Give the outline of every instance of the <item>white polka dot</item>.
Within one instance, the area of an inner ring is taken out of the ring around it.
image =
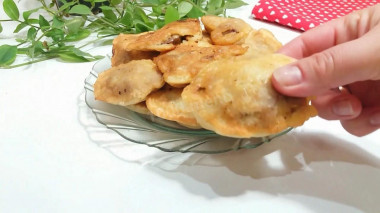
[[[263,8],[260,8],[258,11],[258,13],[262,13],[263,12]]]
[[[302,21],[300,19],[296,19],[295,23],[300,23]]]
[[[275,13],[275,11],[273,11],[269,14],[272,15],[276,14]]]
[[[282,18],[285,19],[289,17],[287,15],[283,15]]]

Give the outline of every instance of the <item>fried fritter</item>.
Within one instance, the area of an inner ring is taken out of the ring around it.
[[[210,35],[213,44],[220,45],[224,45],[239,44],[244,43],[244,40],[248,35],[251,31],[256,31],[252,27],[241,19],[220,17],[218,16],[206,15],[208,16],[201,16],[201,20],[206,30]]]
[[[126,51],[136,50],[143,51],[158,51],[162,52],[174,49],[175,47],[188,37],[195,37],[201,39],[202,35],[202,30],[198,19],[187,19],[170,23],[158,30],[139,34],[130,41],[125,42],[123,49]]]
[[[178,123],[190,128],[200,128],[200,127],[192,113],[192,110],[185,105],[181,97],[182,89],[174,88],[170,87],[166,87],[166,88],[156,91],[152,93],[148,96],[146,100],[146,104],[148,108],[153,114],[157,116],[168,120],[175,121]]]
[[[223,17],[212,15],[201,16],[201,21],[203,24],[207,32],[211,33],[211,32],[217,28],[217,26],[229,20],[229,18]]]
[[[149,110],[146,105],[146,102],[144,101],[136,104],[126,106],[124,106],[130,110],[141,114],[150,115],[152,114]]]
[[[253,30],[251,26],[242,20],[240,19],[233,18],[229,18],[228,20],[223,22],[216,27],[215,29],[210,32],[211,39],[214,45],[226,45],[239,44],[243,43],[245,39],[252,30]]]
[[[167,83],[175,87],[183,87],[191,82],[195,75],[196,76],[200,69],[215,60],[225,58],[229,58],[235,56],[242,55],[246,52],[246,48],[239,45],[235,45],[223,46],[213,45],[208,47],[200,46],[196,44],[182,44],[178,46],[178,47],[171,51],[160,55],[153,60],[157,65],[160,71],[164,74],[164,78]]]
[[[272,87],[270,79],[273,71],[277,68],[293,61],[293,59],[283,55],[277,54],[272,54],[248,60],[242,59],[227,59],[215,61],[202,69],[194,79],[191,84],[186,87],[182,93],[182,97],[186,105],[193,109],[193,113],[199,124],[203,127],[214,131],[219,134],[232,137],[246,138],[253,137],[260,137],[277,133],[287,128],[302,125],[310,116],[314,116],[316,112],[314,108],[310,106],[307,99],[286,97],[276,92]]]
[[[113,41],[111,64],[113,66],[118,66],[116,65],[127,63],[132,60],[149,59],[154,59],[152,58],[160,54],[158,51],[145,51],[137,50],[125,49],[124,47],[134,42],[137,38],[143,34],[147,33],[143,33],[141,34],[121,34],[116,37]]]
[[[156,89],[161,88],[164,84],[162,73],[158,71],[157,66],[150,60],[134,60],[126,64],[122,64],[111,68],[99,74],[98,78],[94,85],[94,89],[95,99],[98,100],[113,104],[125,106],[139,103],[145,100],[147,95]]]
[[[257,31],[251,31],[245,40],[243,46],[248,47],[247,51],[244,55],[239,57],[250,59],[250,58],[254,58],[262,56],[266,54],[271,54],[275,53],[278,49],[280,49],[282,45],[275,37],[270,31],[264,29],[260,29]]]

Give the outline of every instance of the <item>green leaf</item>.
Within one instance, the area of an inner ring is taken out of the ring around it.
[[[15,40],[20,43],[23,43],[27,41],[25,39],[17,38]],[[20,49],[19,47],[18,49]]]
[[[115,32],[115,30],[113,29],[103,29],[105,30],[100,30],[98,31],[98,35],[115,35],[119,34],[119,32]]]
[[[76,34],[84,24],[85,22],[85,20],[81,17],[76,17],[65,21],[65,26],[68,32],[68,34]]]
[[[61,29],[63,28],[64,24],[64,22],[60,20],[57,16],[54,16],[53,19],[52,24],[52,28]]]
[[[113,22],[116,22],[117,21],[117,17],[113,11],[111,7],[106,6],[102,7],[104,6],[100,7],[101,8],[105,18]]]
[[[91,34],[91,31],[86,29],[82,29],[84,30],[81,30],[75,34],[70,34],[65,37],[65,41],[69,41],[69,42],[82,40],[83,39],[87,37]]]
[[[33,27],[29,28],[29,29],[27,33],[27,39],[31,41],[34,41],[36,37],[37,33],[37,30]]]
[[[115,7],[107,6],[100,6],[99,8],[103,10],[113,10],[114,8]]]
[[[87,2],[91,2],[98,3],[106,2],[109,0],[84,0]]]
[[[16,58],[17,52],[17,47],[15,46],[7,45],[4,45],[0,46],[0,66],[4,66],[12,64]]]
[[[165,25],[165,21],[161,19],[157,19],[156,22],[156,24],[157,28],[161,28]]]
[[[229,0],[227,1],[226,2],[225,7],[228,9],[233,9],[241,7],[241,6],[248,5],[248,4],[243,1],[239,0]]]
[[[25,11],[23,13],[23,17],[26,22],[28,22],[28,20],[31,14],[32,14],[38,11],[40,8],[36,8],[31,10]]]
[[[111,5],[115,5],[114,6],[119,4],[123,1],[121,0],[111,0]]]
[[[127,11],[126,11],[124,15],[120,20],[120,24],[121,23],[126,26],[128,27],[132,27],[133,21],[133,16],[131,12]]]
[[[158,0],[143,0],[143,3],[147,4],[158,5],[160,4],[160,1]]]
[[[79,56],[73,53],[62,53],[58,54],[59,58],[64,61],[67,62],[88,62],[89,60],[82,56]]]
[[[17,33],[23,29],[24,28],[28,26],[28,25],[24,23],[19,23],[21,24],[18,24],[14,31],[13,32],[13,33]]]
[[[206,8],[208,13],[210,14],[217,15],[221,14],[225,11],[224,10],[223,6],[224,0],[210,0],[208,3]]]
[[[113,39],[108,39],[104,41],[100,44],[103,45],[112,45],[113,43]]]
[[[136,7],[134,11],[135,16],[133,17],[137,18],[142,21],[146,23],[149,22],[149,18],[143,10],[144,9],[142,9],[138,7]]]
[[[74,6],[69,10],[69,14],[75,14],[84,15],[88,15],[92,14],[91,9],[85,5],[81,4],[79,4]]]
[[[60,6],[58,11],[59,13],[63,11],[64,11],[69,8],[75,4],[77,3],[74,1],[71,2],[69,2],[64,4]]]
[[[3,7],[4,11],[8,16],[10,19],[14,20],[18,20],[19,18],[19,11],[16,4],[15,4],[13,0],[4,0],[3,3]]]
[[[163,12],[163,5],[159,6],[161,5],[156,6],[152,7],[153,14],[154,13],[158,15],[161,15]]]
[[[209,0],[208,5],[206,5],[210,8],[215,8],[213,9],[217,8],[220,8],[222,6],[223,0]]]
[[[136,20],[138,19],[134,20],[133,21],[136,29],[136,33],[139,33],[153,30],[153,28],[140,20]]]
[[[203,16],[204,14],[199,8],[195,7],[193,7],[189,13],[188,12],[187,17],[192,18],[197,18]]]
[[[188,2],[184,1],[183,1],[179,3],[178,8],[179,17],[181,18],[185,16],[190,12],[193,7],[193,5]]]
[[[97,60],[98,60],[105,57],[101,56],[94,56],[88,53],[84,52],[77,48],[73,47],[72,47],[68,49],[69,52],[58,53],[59,57],[59,58],[67,62],[85,62]]]
[[[165,24],[171,23],[171,22],[179,20],[179,14],[177,10],[173,7],[172,6],[168,6],[166,10],[165,17]]]
[[[39,19],[34,19],[30,18],[29,20],[28,18],[28,24],[39,24]]]
[[[0,22],[0,34],[3,30],[3,28]]]
[[[41,29],[41,30],[45,32],[46,30],[50,28],[50,24],[49,23],[42,15],[39,15],[39,25]]]
[[[85,0],[86,2],[90,2],[97,3],[107,2],[109,0]]]
[[[84,52],[77,48],[71,48],[71,50],[70,48],[71,52],[78,56],[88,57],[92,57],[92,55],[88,53]]]
[[[58,42],[64,39],[65,33],[63,30],[64,29],[56,29],[54,28],[50,30],[45,33],[45,36],[48,37],[52,38],[54,41]]]
[[[28,49],[27,53],[26,53],[29,57],[33,58],[39,55],[44,52],[43,49],[44,47],[42,42],[40,41],[36,41],[32,42],[32,44]]]

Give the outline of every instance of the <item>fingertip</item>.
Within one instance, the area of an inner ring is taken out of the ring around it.
[[[330,120],[346,120],[355,118],[360,115],[362,110],[362,106],[360,101],[357,97],[347,93],[342,93],[338,90],[337,92],[331,92],[328,94],[322,96],[318,96],[316,99],[312,100],[313,106],[318,110],[319,116],[325,119]]]
[[[354,135],[360,137],[367,135],[379,129],[380,129],[380,107],[375,107],[377,108],[369,108],[363,109],[361,114],[357,117],[353,119],[346,120],[342,120],[341,123],[342,126],[345,130]]]
[[[303,78],[302,74],[300,70],[296,65],[291,64],[279,68],[274,71],[271,80],[272,80],[272,84],[277,91],[285,95],[299,97],[306,97],[310,94],[304,93],[308,91],[303,89],[304,85],[303,84]]]

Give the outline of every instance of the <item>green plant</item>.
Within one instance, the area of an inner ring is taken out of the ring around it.
[[[121,33],[137,33],[159,29],[166,24],[180,19],[193,18],[197,18],[204,15],[225,15],[227,9],[237,8],[246,4],[241,0],[82,0],[60,0],[58,5],[57,1],[53,1],[48,4],[43,0],[38,0],[40,6],[31,10],[20,12],[17,6],[13,0],[3,0],[4,13],[10,18],[6,20],[0,20],[0,34],[3,29],[1,23],[11,21],[19,23],[12,33],[18,34],[21,30],[27,30],[27,36],[21,39],[17,39],[18,45],[4,45],[0,46],[0,67],[5,68],[12,68],[42,61],[54,58],[59,58],[64,61],[69,62],[83,62],[97,60],[103,56],[94,56],[83,51],[82,48],[87,45]],[[31,59],[27,62],[14,65],[13,63],[18,55],[25,55]],[[81,46],[76,46],[75,42],[85,39],[86,43]],[[48,18],[38,14],[43,10],[48,13]],[[88,36],[94,32],[97,36],[95,39],[88,39]]]

